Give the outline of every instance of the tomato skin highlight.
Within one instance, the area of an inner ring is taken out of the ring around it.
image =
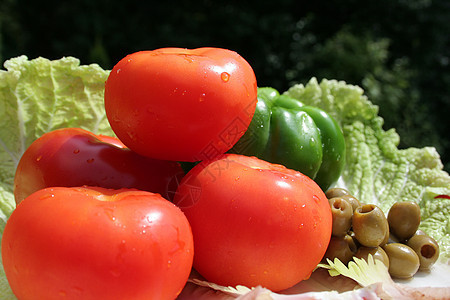
[[[308,177],[296,171],[288,169],[281,165],[270,164],[255,157],[227,154],[218,159],[198,164],[184,177],[175,195],[174,203],[180,207],[190,222],[193,233],[196,252],[194,258],[194,268],[209,281],[227,286],[245,285],[249,287],[261,285],[274,291],[279,291],[290,287],[302,280],[308,278],[325,253],[331,236],[331,211],[325,195],[317,184]]]
[[[96,135],[98,139],[106,143],[108,143],[120,148],[126,148],[126,147],[118,138],[110,136],[99,134],[101,135]]]
[[[65,128],[52,131],[43,135],[31,144],[22,156],[17,168],[14,180],[14,193],[17,204],[32,193],[43,188],[60,186],[67,187],[73,187],[86,185],[117,189],[122,188],[134,188],[160,194],[167,199],[172,199],[177,187],[178,183],[185,174],[178,162],[158,160],[141,156],[127,148],[123,147],[120,141],[112,137],[97,136],[90,132],[79,128]]]
[[[147,192],[127,189],[117,190],[108,190],[101,188],[68,188],[60,187],[40,190],[23,200],[12,214],[6,225],[2,240],[2,258],[6,275],[12,289],[18,299],[156,299],[174,299],[182,289],[186,282],[191,270],[193,255],[193,241],[189,223],[183,214],[176,206],[159,195]]]
[[[140,51],[126,56],[115,65],[106,82],[105,89],[105,107],[107,116],[112,128],[121,141],[131,149],[145,156],[161,159],[193,162],[211,158],[224,153],[229,150],[246,131],[255,111],[257,99],[257,87],[256,78],[252,68],[239,54],[230,50],[215,48],[184,49],[180,48],[163,48],[150,51]]]

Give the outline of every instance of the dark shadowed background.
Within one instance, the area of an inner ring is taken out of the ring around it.
[[[363,87],[369,99],[380,107],[380,115],[385,119],[385,129],[395,127],[402,138],[400,148],[411,147],[435,146],[440,153],[446,170],[450,172],[450,61],[450,0],[377,0],[359,1],[353,0],[305,1],[301,0],[253,1],[227,1],[223,3],[211,0],[195,1],[130,1],[83,0],[68,2],[60,1],[0,0],[0,62],[25,53],[30,59],[40,56],[56,60],[64,56],[74,56],[80,59],[82,64],[97,63],[105,69],[111,69],[118,60],[132,52],[170,46],[193,48],[205,46],[223,47],[237,51],[253,66],[259,86],[271,86],[283,91],[296,83],[305,83],[312,77],[342,80]]]

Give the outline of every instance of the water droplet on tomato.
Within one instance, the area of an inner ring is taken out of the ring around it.
[[[221,78],[223,82],[228,82],[230,78],[230,74],[226,72],[222,72],[221,74]]]
[[[318,225],[321,221],[321,217],[318,210],[314,208],[312,211],[313,219],[313,229],[316,229]]]
[[[240,178],[240,176],[237,176],[235,179],[235,181],[238,181]]]
[[[41,155],[37,157],[36,160],[38,162],[42,159],[42,155]]]
[[[181,56],[189,63],[193,63],[195,61],[193,56],[192,56],[188,54],[180,54],[180,56]]]
[[[182,240],[180,240],[180,235],[179,228],[178,228],[174,226],[173,228],[174,228],[176,232],[177,238],[175,245],[167,252],[171,255],[179,251],[183,251],[185,247],[186,243]]]
[[[315,229],[316,229],[318,225],[319,222],[320,224],[321,219],[320,217],[316,215],[316,216],[313,217],[313,222],[314,220],[313,227]]]
[[[41,200],[44,200],[52,198],[56,197],[55,196],[54,194],[45,194],[41,196],[40,197],[39,199]]]
[[[144,218],[148,224],[152,224],[154,222],[158,222],[161,218],[162,214],[159,212],[155,212],[157,211],[153,212],[152,212],[146,215]]]
[[[122,69],[117,69],[116,72],[116,74],[119,74],[121,70]]]
[[[73,153],[76,154],[80,153],[80,149],[77,149],[73,150]]]
[[[111,221],[115,221],[116,219],[116,217],[114,215],[114,210],[111,208],[105,208],[104,213],[105,211],[105,213]],[[125,243],[125,241],[122,242]]]
[[[87,159],[87,163],[93,163],[94,162],[94,158],[89,158],[91,159]]]
[[[316,204],[317,202],[317,205],[320,201],[319,197],[315,195],[312,196],[312,197]]]

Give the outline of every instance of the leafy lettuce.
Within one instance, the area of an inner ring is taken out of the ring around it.
[[[362,89],[339,81],[331,80],[323,80],[319,83],[314,77],[305,85],[296,85],[284,92],[306,104],[320,107],[332,115],[342,125],[347,145],[347,164],[338,184],[347,188],[363,202],[379,204],[385,212],[396,201],[414,200],[418,202],[422,209],[422,227],[439,242],[444,257],[450,257],[450,199],[434,197],[441,195],[450,195],[450,176],[442,170],[442,164],[436,150],[430,147],[421,149],[398,149],[399,137],[394,129],[384,130],[382,118],[378,116],[378,107],[374,105],[365,97]],[[7,61],[4,65],[6,70],[0,70],[0,234],[2,233],[6,222],[15,207],[13,193],[13,180],[16,167],[21,156],[25,150],[33,141],[44,133],[61,127],[81,127],[96,133],[113,135],[105,115],[103,100],[104,87],[109,71],[101,69],[97,64],[81,65],[78,59],[70,57],[52,61],[44,58],[29,60],[25,55]],[[15,299],[9,287],[1,265],[0,266],[0,299]]]

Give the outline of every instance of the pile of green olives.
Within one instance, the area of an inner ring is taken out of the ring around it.
[[[360,203],[358,199],[351,195],[348,190],[341,188],[331,188],[326,193],[332,212],[332,236],[323,260],[337,258],[345,264],[356,257],[366,260],[369,254],[383,262],[387,266],[391,276],[400,279],[409,279],[419,270],[429,270],[439,257],[439,247],[436,241],[424,232],[418,229],[420,224],[420,208],[416,202],[397,202],[392,205],[387,216],[377,205]]]

